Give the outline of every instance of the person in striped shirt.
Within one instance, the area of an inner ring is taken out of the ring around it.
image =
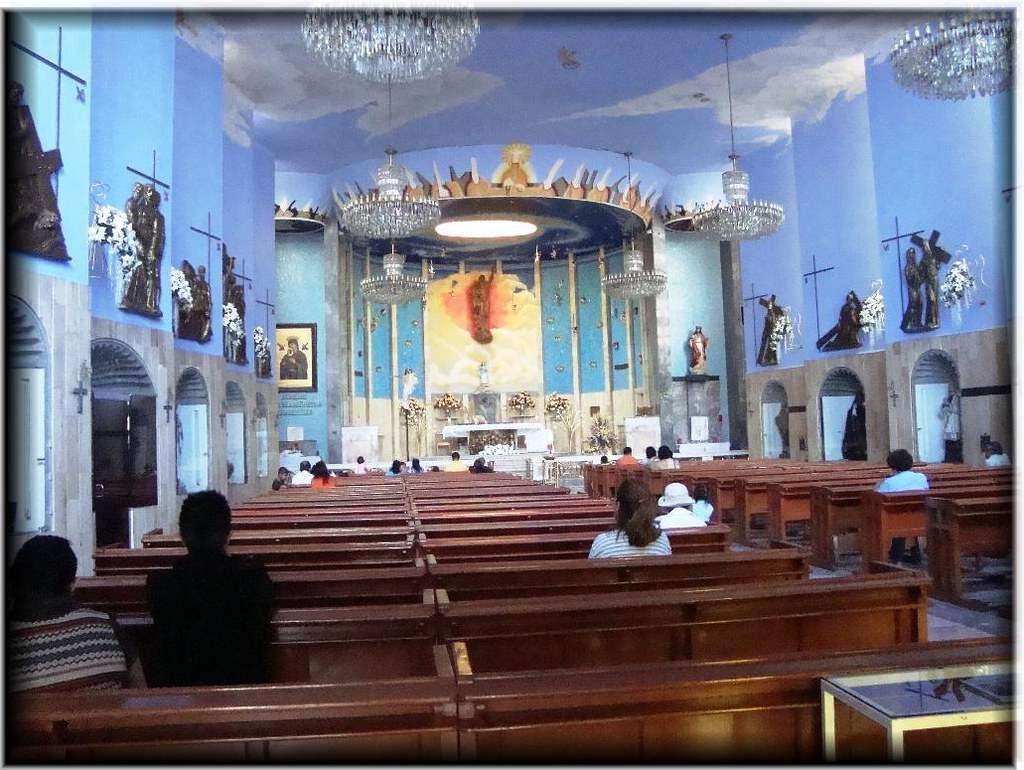
[[[635,479],[628,478],[619,485],[616,495],[617,507],[615,528],[597,535],[594,540],[588,558],[594,559],[605,558],[671,555],[671,548],[667,537],[653,521],[658,512],[645,484]]]
[[[116,628],[108,614],[78,606],[71,594],[77,568],[77,560],[69,542],[60,536],[39,535],[27,541],[16,555],[10,571],[13,605],[8,626],[7,649],[7,684],[10,692],[58,690],[105,689],[145,685],[140,666],[125,653]]]

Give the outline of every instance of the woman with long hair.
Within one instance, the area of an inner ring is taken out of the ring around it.
[[[616,527],[595,537],[588,558],[630,557],[664,555],[671,555],[671,548],[667,537],[656,524],[654,519],[658,512],[646,485],[632,478],[628,478],[619,485],[616,495],[617,506],[616,515]]]
[[[316,463],[312,468],[313,479],[309,485],[314,488],[325,488],[333,486],[330,471],[325,462],[321,460]]]

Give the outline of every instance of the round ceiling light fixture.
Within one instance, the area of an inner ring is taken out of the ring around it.
[[[438,236],[452,238],[488,240],[529,236],[537,232],[537,226],[530,222],[522,220],[504,219],[464,219],[445,221],[435,225],[435,231]]]

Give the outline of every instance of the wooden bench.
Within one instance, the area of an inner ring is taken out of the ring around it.
[[[855,577],[776,582],[763,585],[714,586],[696,589],[525,598],[521,599],[453,601],[440,607],[444,639],[465,642],[475,669],[484,672],[612,665],[624,662],[651,663],[673,660],[729,660],[811,650],[855,650],[888,648],[927,640],[927,576],[895,567],[887,572]]]
[[[928,569],[933,581],[935,596],[952,601],[962,601],[963,594],[962,558],[966,556],[1004,557],[1013,551],[1013,521],[1014,499],[1010,497],[986,497],[974,499],[959,499],[929,496],[924,500],[928,516]]]
[[[1004,663],[1013,659],[1010,641],[987,639],[908,644],[891,650],[793,653],[770,657],[754,655],[743,661],[714,663],[678,661],[608,667],[561,668],[554,677],[551,671],[481,672],[464,648],[453,651],[461,709],[458,723],[460,759],[485,763],[579,762],[602,763],[823,763],[820,681],[824,677],[981,663]],[[1013,724],[917,731],[906,733],[906,758],[912,762],[1009,762],[1012,754]],[[840,719],[840,761],[884,762],[884,736],[877,732],[850,733]]]
[[[232,515],[231,526],[233,532],[256,530],[295,528],[299,529],[315,528],[360,527],[384,528],[393,527],[411,527],[410,515],[404,512],[392,514],[388,513],[338,513],[328,510],[314,512],[302,511],[291,513],[282,512],[271,514],[247,515]]]
[[[260,545],[317,546],[325,544],[363,543],[380,544],[409,542],[414,534],[412,525],[410,521],[401,527],[348,527],[334,528],[330,527],[234,530],[230,533],[229,546],[239,547]],[[142,541],[143,548],[177,548],[182,546],[180,535],[157,534],[158,530],[143,536]]]
[[[567,508],[558,506],[541,508],[529,507],[524,508],[503,506],[494,509],[490,509],[480,506],[463,510],[414,508],[415,520],[423,524],[444,524],[534,521],[555,521],[570,520],[579,516],[591,517],[600,515],[610,521],[613,515],[613,509],[604,501],[590,501],[592,505]]]

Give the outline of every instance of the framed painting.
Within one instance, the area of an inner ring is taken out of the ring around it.
[[[307,323],[276,324],[276,347],[275,352],[279,378],[278,386],[280,391],[303,392],[317,392],[316,362],[317,358],[317,324]]]

